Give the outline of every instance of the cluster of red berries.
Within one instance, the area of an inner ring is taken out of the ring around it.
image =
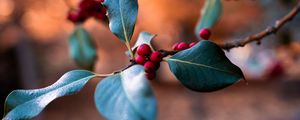
[[[145,44],[143,44],[139,46],[137,50],[137,55],[135,59],[135,62],[138,64],[143,65],[146,72],[145,76],[150,80],[154,79],[156,75],[156,72],[160,66],[160,62],[161,62],[163,58],[163,54],[162,56],[161,52],[157,51],[152,52],[152,51],[149,45]]]
[[[193,42],[189,44],[185,42],[183,42],[175,43],[172,48],[173,48],[173,50],[177,51],[181,51],[192,47],[198,43],[200,41],[197,41]]]
[[[67,19],[74,23],[79,23],[83,22],[88,19],[88,18],[93,17],[100,20],[106,19],[106,9],[102,4],[102,2],[105,0],[81,0],[79,4],[78,9],[69,11]]]
[[[137,55],[135,59],[135,62],[138,64],[143,65],[146,72],[145,76],[150,80],[154,79],[156,75],[156,72],[160,66],[160,62],[162,61],[164,56],[162,54],[160,51],[154,51],[153,53],[149,45],[145,44],[141,44],[137,49]],[[200,41],[196,41],[189,44],[185,42],[183,42],[177,43],[173,45],[173,50],[178,51],[184,50],[192,47],[198,43]],[[208,40],[211,35],[211,33],[209,29],[202,29],[199,33],[200,37],[203,39]]]
[[[175,43],[172,48],[173,48],[173,50],[177,51],[181,51],[192,47],[198,43],[200,41],[196,41],[194,42],[193,42],[189,44],[185,42]],[[200,30],[199,34],[202,39],[207,40],[210,38],[211,34],[210,30],[205,28],[201,30]]]

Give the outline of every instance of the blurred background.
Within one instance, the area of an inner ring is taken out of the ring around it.
[[[289,23],[275,35],[271,35],[263,40],[259,46],[255,43],[250,44],[245,47],[233,49],[226,53],[232,62],[241,67],[247,78],[248,86],[242,81],[228,88],[213,93],[199,93],[191,91],[181,85],[169,71],[167,64],[163,64],[159,71],[157,79],[152,81],[153,88],[158,101],[158,120],[165,120],[280,120],[300,120],[300,19],[300,14],[293,21]],[[63,0],[0,0],[0,108],[2,108],[6,97],[13,89],[31,89],[44,87],[53,84],[61,75],[70,70],[79,69],[69,57],[68,44],[68,38],[74,27],[72,23],[66,20],[67,13],[69,9]],[[139,13],[132,44],[134,44],[139,32],[146,31],[158,35],[153,42],[157,49],[170,49],[173,44],[180,41],[192,41],[196,40],[193,32],[204,0],[139,0]],[[224,6],[224,12],[219,22],[213,29],[213,40],[219,43],[239,39],[258,32],[272,24],[291,10],[296,4],[296,0],[223,0]],[[103,119],[96,109],[93,98],[95,86],[101,80],[95,79],[89,83],[79,94],[58,99],[50,104],[36,119],[41,120],[96,120]],[[125,67],[129,62],[124,52],[126,48],[109,30],[105,23],[91,19],[84,23],[84,27],[91,33],[97,46],[98,56],[95,68],[96,73],[110,73],[115,70]],[[72,4],[76,5],[79,0],[73,0]],[[0,109],[1,115],[4,109]]]

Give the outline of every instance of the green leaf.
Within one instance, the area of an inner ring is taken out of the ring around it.
[[[72,58],[78,66],[83,68],[84,69],[88,70],[92,70],[96,59],[96,49],[88,32],[83,28],[79,26],[78,26],[70,37],[69,41],[69,45],[70,53]]]
[[[206,0],[205,4],[201,11],[201,19],[199,19],[199,20],[196,27],[195,33],[199,40],[200,39],[201,39],[198,33],[199,33],[201,29],[205,28],[209,28],[213,27],[219,18],[222,12],[222,5],[221,0]]]
[[[206,40],[201,41],[193,47],[189,49],[179,52],[170,58],[166,59],[169,64],[171,70],[175,75],[180,82],[188,88],[196,91],[203,92],[215,91],[226,87],[234,83],[239,80],[245,78],[240,68],[235,65],[226,57],[224,52],[219,46],[212,42]]]
[[[62,76],[57,82],[52,85],[45,88],[40,89],[28,90],[15,90],[8,95],[5,102],[5,107],[4,111],[6,116],[2,119],[4,120],[12,120],[27,119],[31,119],[36,116],[51,102],[55,99],[64,96],[73,94],[81,90],[88,81],[95,76],[93,73],[87,71],[81,70],[75,70],[67,73]]]
[[[103,4],[107,9],[107,15],[109,19],[109,26],[111,31],[120,39],[124,42],[129,43],[131,39],[136,21],[138,10],[138,4],[137,0],[105,0]]]
[[[105,117],[110,120],[152,120],[156,119],[156,111],[157,107],[156,105],[156,101],[148,81],[145,77],[144,69],[143,66],[136,65],[131,67],[119,74],[106,78],[100,82],[97,86],[95,94],[95,100],[96,106],[99,112]]]
[[[131,48],[134,53],[135,53],[136,49],[141,45],[144,44],[148,44],[152,50],[153,52],[154,50],[152,46],[151,42],[154,37],[156,37],[156,35],[146,32],[141,32],[139,35],[139,36],[134,46]],[[130,55],[129,51],[126,51],[126,55],[130,56],[128,55]]]

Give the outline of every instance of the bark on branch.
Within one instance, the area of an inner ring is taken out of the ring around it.
[[[226,50],[229,50],[233,48],[239,47],[243,47],[247,44],[253,42],[260,42],[263,38],[268,36],[272,34],[276,34],[276,32],[280,29],[287,23],[294,19],[294,18],[300,11],[300,1],[287,15],[280,19],[276,21],[274,25],[272,26],[267,27],[266,29],[260,32],[253,35],[251,35],[241,40],[234,41],[230,41],[230,42],[224,44],[220,44],[220,47]]]

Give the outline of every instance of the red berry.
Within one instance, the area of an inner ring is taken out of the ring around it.
[[[102,13],[95,13],[94,12],[93,17],[99,20],[102,20],[106,18],[106,15]]]
[[[105,15],[105,11],[103,11],[103,7],[104,8],[101,2],[102,1],[96,0],[82,0],[79,4],[79,9],[84,13],[82,14],[88,17],[95,16],[95,17],[99,17],[101,15],[96,15],[100,13]]]
[[[268,77],[277,77],[283,74],[285,70],[283,64],[281,62],[277,62],[275,63],[271,66],[269,67],[268,74],[267,72]]]
[[[86,19],[81,15],[80,11],[69,11],[67,18],[69,20],[74,23],[82,22]]]
[[[173,50],[178,51],[178,47],[179,43],[175,43],[172,47]]]
[[[150,46],[146,44],[143,44],[139,46],[137,50],[137,54],[142,56],[146,56],[150,55],[152,51],[151,50]]]
[[[92,15],[94,17],[97,19],[102,20],[106,18],[106,10],[107,12],[106,8],[102,7],[101,9],[93,12]]]
[[[96,17],[94,18],[99,19],[101,20],[106,18],[105,13],[106,15],[106,9],[102,4],[103,0],[81,0],[81,1],[78,8],[80,8],[76,11],[76,15],[75,12],[71,14],[69,12],[68,19],[71,21],[75,23],[78,22],[83,22],[87,19],[91,17]]]
[[[144,65],[146,61],[146,58],[143,56],[138,55],[135,59],[135,62],[141,65]]]
[[[200,37],[205,40],[208,40],[210,38],[211,34],[210,30],[205,28],[203,29],[201,29],[199,33]]]
[[[157,62],[157,63],[162,61],[163,56],[162,55],[159,51],[156,51],[152,53],[151,52],[150,59],[152,62]]]
[[[157,66],[155,65],[157,64],[152,63],[154,62],[148,61],[144,64],[145,71],[148,72],[154,72],[155,71]]]
[[[105,1],[103,0],[96,0],[94,1],[103,3]]]
[[[197,44],[199,41],[197,41],[190,43],[189,46],[190,48]]]
[[[180,42],[178,46],[178,49],[179,51],[184,50],[189,48],[189,44],[188,44],[185,42]]]
[[[101,1],[93,0],[81,0],[81,2],[79,4],[79,8],[85,11],[89,11],[93,9],[98,6],[100,7],[101,5]]]
[[[146,72],[145,75],[147,78],[147,79],[152,80],[155,78],[156,74],[155,72]]]

